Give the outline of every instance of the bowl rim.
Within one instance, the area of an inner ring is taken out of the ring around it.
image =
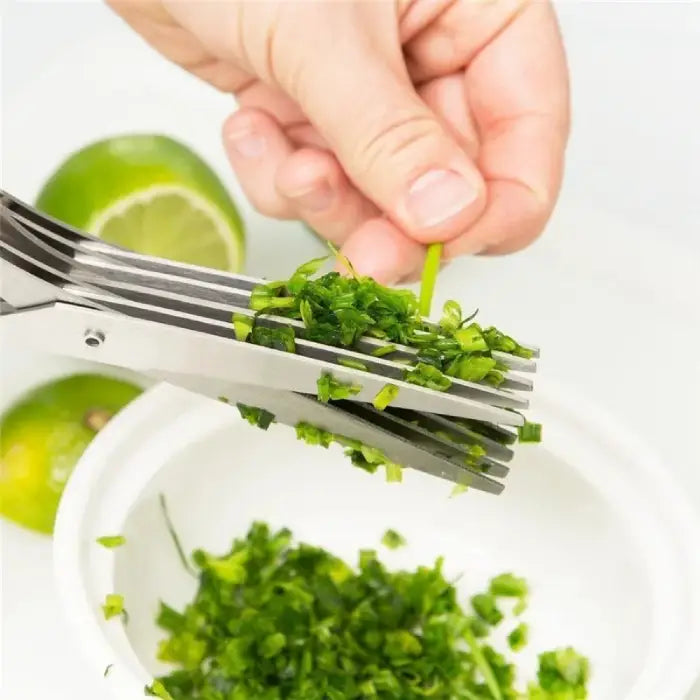
[[[134,482],[107,494],[94,491],[102,478],[116,475],[109,455],[135,433],[143,435],[147,441],[165,441],[174,455],[187,444],[187,440],[217,428],[215,416],[220,416],[221,426],[231,421],[229,409],[216,403],[167,384],[158,384],[144,392],[115,417],[88,447],[69,481],[58,511],[53,544],[55,577],[63,609],[76,640],[97,671],[105,667],[105,660],[119,658],[110,639],[116,634],[123,635],[121,647],[127,637],[121,625],[107,631],[90,596],[87,580],[95,574],[104,582],[114,575],[114,552],[105,551],[100,560],[99,571],[83,571],[81,555],[91,512],[98,501],[101,512],[108,511],[122,523],[141,493],[166,460],[154,464],[152,473],[140,473]],[[555,384],[543,378],[538,384],[537,399],[556,406],[564,425],[580,425],[583,433],[594,433],[601,443],[612,445],[625,462],[632,463],[640,478],[636,483],[647,483],[647,498],[653,493],[655,503],[661,507],[667,536],[661,541],[656,522],[637,518],[636,524],[655,546],[658,556],[672,556],[664,550],[673,537],[676,557],[682,562],[683,581],[677,576],[674,585],[686,592],[685,620],[689,625],[688,636],[680,640],[664,635],[664,615],[656,615],[654,628],[659,635],[651,640],[650,661],[628,695],[629,700],[667,699],[681,700],[690,689],[700,673],[700,656],[694,650],[700,647],[700,550],[694,545],[700,537],[700,518],[674,479],[669,478],[662,462],[636,431],[631,430],[599,405],[580,395],[573,393],[559,382]],[[133,652],[130,658],[120,658],[106,678],[108,686],[118,698],[143,697],[143,686],[151,681]],[[634,519],[630,504],[625,502],[625,480],[612,478],[602,487],[591,482],[604,498],[625,511],[628,519]],[[669,587],[663,567],[656,567],[654,591]],[[560,454],[569,435],[565,431],[558,441],[546,441],[552,452]],[[653,661],[657,651],[674,660],[676,670],[669,675],[668,665]],[[178,440],[167,440],[177,427]],[[651,561],[652,555],[645,553],[645,563]],[[682,623],[676,613],[676,626]]]

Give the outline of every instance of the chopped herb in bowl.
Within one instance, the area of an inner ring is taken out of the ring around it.
[[[199,549],[192,556],[200,583],[193,600],[180,611],[162,603],[156,622],[166,634],[158,649],[158,658],[177,667],[174,671],[157,679],[144,691],[149,695],[174,700],[350,700],[354,698],[465,700],[581,700],[587,697],[588,661],[570,647],[541,653],[537,679],[523,690],[516,684],[516,667],[490,638],[492,628],[502,622],[503,614],[494,615],[497,598],[522,598],[528,594],[522,580],[507,574],[494,578],[487,592],[473,597],[473,611],[461,606],[457,589],[444,575],[442,558],[413,570],[390,571],[372,549],[362,550],[354,567],[318,546],[295,541],[289,529],[273,530],[259,521],[221,557]],[[527,628],[522,623],[509,634],[508,645],[519,650],[527,643]],[[384,536],[384,545],[393,546],[405,542],[400,534],[390,529]]]

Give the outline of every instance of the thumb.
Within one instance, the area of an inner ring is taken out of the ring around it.
[[[485,206],[485,185],[479,170],[417,94],[405,71],[391,69],[396,60],[359,41],[344,45],[344,50],[308,56],[309,64],[302,70],[292,95],[332,148],[349,177],[364,194],[373,201],[410,236],[423,243],[448,240],[461,234],[478,218]]]

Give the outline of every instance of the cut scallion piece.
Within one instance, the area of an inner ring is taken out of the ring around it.
[[[397,396],[399,392],[399,387],[393,384],[386,384],[376,395],[373,400],[374,407],[379,410],[384,410]]]
[[[419,308],[420,314],[425,317],[429,317],[430,315],[434,290],[440,268],[443,247],[442,243],[434,243],[428,246],[421,281]]]

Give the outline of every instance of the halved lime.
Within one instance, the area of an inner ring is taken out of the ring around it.
[[[58,219],[110,242],[138,252],[183,262],[236,272],[242,269],[244,258],[244,227],[236,206],[224,185],[211,168],[187,146],[166,136],[149,134],[135,134],[110,138],[89,145],[72,155],[59,166],[39,193],[36,204],[39,209]]]
[[[0,420],[0,514],[25,527],[47,534],[52,532],[56,513],[62,492],[75,465],[89,443],[110,418],[140,394],[142,389],[134,384],[111,377],[94,374],[79,374],[54,380],[33,389],[7,410]]]

